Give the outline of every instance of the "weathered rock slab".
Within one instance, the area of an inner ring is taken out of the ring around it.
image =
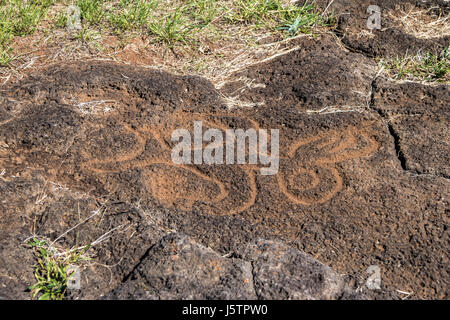
[[[244,257],[252,263],[255,289],[259,299],[300,299],[304,300],[321,299],[335,299],[339,298],[343,291],[344,285],[344,281],[342,277],[329,268],[308,255],[279,241],[258,240],[254,243],[249,244],[245,250]]]
[[[174,233],[163,238],[151,248],[124,284],[115,289],[107,298],[176,299],[255,299],[256,297],[253,286],[251,264],[240,259],[228,258],[223,257],[211,249],[197,243],[185,235]]]

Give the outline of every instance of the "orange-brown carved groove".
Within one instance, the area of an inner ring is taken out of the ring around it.
[[[313,168],[320,168],[328,172],[333,181],[333,186],[327,191],[315,198],[307,197],[301,197],[292,193],[289,189],[289,184],[281,167],[276,177],[280,190],[288,200],[296,204],[305,205],[321,204],[329,200],[343,188],[343,181],[338,171],[332,164],[369,155],[376,151],[379,144],[365,131],[366,125],[360,129],[352,127],[339,131],[335,131],[305,139],[299,140],[288,150],[287,157],[279,157],[288,161],[295,162],[295,155],[300,147],[318,142],[318,151],[325,151],[325,155],[319,156],[305,167],[301,164],[293,164],[297,166],[296,173],[306,173],[313,178],[310,186],[301,190],[308,191],[320,186],[321,181]],[[145,127],[134,130],[130,127],[124,125],[125,129],[136,137],[137,145],[127,154],[113,159],[103,160],[88,160],[84,166],[90,170],[99,173],[108,173],[125,171],[134,168],[149,168],[156,165],[171,167],[188,171],[199,178],[214,184],[218,187],[218,195],[213,198],[206,198],[200,195],[178,194],[174,197],[186,199],[191,205],[196,201],[203,201],[212,204],[221,202],[229,196],[226,184],[215,177],[203,173],[193,165],[175,165],[170,160],[170,145],[162,138],[161,134],[167,133],[167,127],[160,125],[153,128]],[[219,121],[220,117],[227,117],[246,118],[257,130],[259,127],[258,123],[250,118],[233,115],[187,113],[184,112],[169,118],[175,122],[169,123],[172,130],[179,120],[185,122],[197,118],[204,121],[208,124],[224,130],[229,128]],[[242,205],[231,209],[215,211],[215,214],[222,215],[236,214],[247,210],[254,205],[257,197],[257,189],[255,171],[258,166],[245,165],[241,168],[246,175],[250,188],[247,199]],[[150,134],[166,152],[153,158],[137,159],[144,153],[147,139],[143,137],[143,133]],[[149,182],[152,195],[159,201],[168,203],[174,202],[163,197],[164,191],[155,191],[155,185]],[[362,137],[367,144],[363,149],[347,150],[357,147],[357,137]],[[107,164],[116,164],[115,168],[103,169],[97,167]],[[205,116],[212,117],[204,120]],[[326,150],[330,145],[332,149]]]

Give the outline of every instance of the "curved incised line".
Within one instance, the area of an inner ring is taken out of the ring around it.
[[[289,191],[285,183],[284,178],[280,172],[277,177],[278,184],[282,193],[284,193],[288,199],[294,203],[302,205],[309,206],[315,204],[320,204],[325,202],[329,200],[337,193],[342,189],[343,185],[343,181],[336,168],[329,167],[322,167],[322,168],[329,170],[334,178],[336,182],[332,189],[324,195],[318,199],[308,199],[305,197],[300,198]]]
[[[180,112],[175,115],[171,116],[165,123],[170,123],[175,122],[176,124],[177,117],[183,117],[183,120],[196,120],[194,115],[198,115],[197,120],[200,120],[207,124],[210,124],[210,128],[216,127],[221,129],[224,131],[230,128],[217,121],[209,119],[204,119],[204,115],[211,117],[219,117],[240,118],[244,119],[244,117],[238,116],[233,116],[222,114],[214,114],[206,113],[202,114],[198,113]],[[167,149],[170,149],[170,145],[161,137],[160,132],[167,131],[163,129],[164,124],[160,124],[156,129],[144,128],[137,129],[141,132],[148,132],[152,134],[159,143]],[[210,147],[223,146],[218,141],[215,145],[213,141],[213,145],[209,144],[208,146]],[[256,130],[259,128],[258,124],[254,121],[248,118],[245,118],[254,125],[258,126]],[[192,148],[193,151],[203,149],[203,145],[202,147],[196,148],[197,147]]]
[[[249,183],[250,185],[250,197],[248,201],[247,201],[242,205],[233,211],[227,214],[237,214],[241,212],[245,211],[250,208],[255,204],[257,195],[257,188],[255,176],[254,172],[250,169],[244,169],[243,171],[247,174]]]
[[[204,174],[196,168],[188,165],[176,165],[163,158],[159,158],[152,160],[147,159],[139,160],[135,159],[144,152],[147,139],[143,138],[140,134],[145,133],[151,133],[153,137],[157,140],[164,149],[170,150],[168,145],[161,137],[158,130],[147,128],[143,128],[136,130],[134,130],[127,126],[124,126],[126,130],[132,133],[138,141],[138,146],[130,153],[126,155],[117,157],[113,159],[103,160],[91,160],[86,162],[84,166],[93,171],[99,173],[111,173],[120,172],[134,168],[142,168],[154,165],[161,165],[170,166],[183,169],[189,171],[203,179],[211,182],[218,186],[219,190],[219,195],[209,202],[214,203],[220,202],[230,195],[228,191],[227,191],[224,183],[213,177]],[[242,205],[223,214],[225,215],[235,214],[246,210],[252,206],[255,203],[257,191],[254,173],[247,169],[243,169],[244,173],[248,176],[248,180],[250,185],[250,198]],[[96,167],[96,165],[103,164],[113,164],[116,163],[117,167],[110,169],[101,169]],[[184,198],[188,200],[198,200],[198,198],[186,196]],[[220,125],[221,128],[226,129],[226,126]],[[209,120],[205,120],[209,123],[215,123]]]
[[[290,191],[288,187],[289,183],[283,173],[279,172],[276,178],[281,191],[288,199],[294,203],[308,206],[325,202],[329,200],[343,188],[343,181],[338,171],[333,165],[338,162],[371,154],[378,148],[378,143],[363,130],[352,127],[341,132],[335,131],[301,140],[294,143],[283,159],[293,160],[298,149],[304,145],[314,143],[323,139],[326,140],[317,146],[320,151],[332,146],[338,144],[329,150],[325,154],[312,162],[312,167],[321,168],[328,171],[334,180],[334,186],[318,198],[304,197],[297,196]],[[137,140],[137,145],[130,153],[107,160],[90,160],[84,165],[90,169],[98,173],[119,172],[133,168],[143,168],[155,165],[160,165],[178,168],[189,171],[200,178],[213,183],[219,188],[219,194],[212,199],[205,202],[212,204],[221,202],[229,196],[225,183],[214,177],[205,174],[195,167],[188,165],[176,165],[163,157],[157,157],[153,159],[136,159],[145,152],[147,139],[143,137],[143,133],[150,133],[165,151],[170,151],[170,145],[161,137],[161,133],[171,129],[163,127],[167,122],[154,128],[145,127],[134,130],[128,126],[124,126],[125,130],[133,134]],[[240,118],[249,121],[255,129],[259,129],[259,124],[251,118],[239,116],[215,114],[178,113],[169,119],[176,123],[180,118],[184,121],[191,120],[198,115],[200,120],[223,130],[230,129],[218,119],[205,119],[205,115],[213,118],[217,117]],[[257,188],[255,174],[256,166],[246,165],[242,169],[249,183],[250,191],[248,200],[236,208],[225,211],[217,214],[226,215],[236,214],[247,210],[255,204],[257,196]],[[300,167],[295,173],[308,173],[313,179],[311,185],[301,191],[310,191],[319,185],[321,180],[314,170]],[[344,151],[355,146],[357,133],[369,144],[361,150]],[[102,169],[94,167],[98,165],[113,164],[117,167],[110,169]],[[197,201],[198,197],[185,195],[179,197],[188,200]]]
[[[293,158],[297,150],[298,149],[303,146],[322,139],[324,137],[316,136],[314,137],[312,137],[304,139],[299,140],[293,144],[287,153],[287,157],[283,158],[286,159]]]
[[[242,212],[248,209],[253,206],[256,200],[257,194],[257,189],[255,175],[251,168],[242,169],[247,176],[250,187],[250,198],[242,205],[225,213],[224,215],[228,215],[235,214]],[[256,127],[256,130],[259,129],[259,124],[255,121],[249,118],[245,117],[222,114],[201,114],[185,113],[190,116],[186,118],[193,118],[198,114],[200,119],[206,115],[210,117],[219,117],[237,118],[246,119]],[[220,196],[215,199],[214,203],[221,201],[226,198],[230,194],[226,190],[223,183],[218,180],[214,178],[208,178],[214,183],[218,185],[221,191]],[[217,121],[209,119],[202,119],[206,123],[210,123],[223,130],[226,130],[230,128]],[[164,144],[168,150],[169,147],[165,141],[161,138],[159,134],[151,130],[154,136],[157,136],[160,142],[164,141]],[[190,170],[195,173],[200,173],[199,171],[188,166],[182,165],[183,168]],[[205,179],[209,177],[205,175],[199,174],[201,176]]]
[[[358,132],[369,144],[360,150],[349,151],[345,152],[341,155],[335,155],[332,159],[328,158],[322,158],[318,159],[316,163],[321,164],[325,164],[341,162],[347,160],[360,158],[369,155],[373,153],[378,149],[379,145],[377,141],[373,138],[369,137],[367,133],[363,131]],[[355,141],[355,139],[352,140]]]
[[[228,194],[224,186],[221,182],[202,173],[197,169],[184,165],[175,165],[164,159],[148,160],[143,160],[139,161],[135,159],[145,151],[146,139],[140,136],[138,132],[125,125],[126,130],[134,134],[138,141],[138,147],[130,153],[125,156],[116,157],[114,160],[93,160],[86,162],[86,166],[93,171],[101,173],[108,173],[119,172],[134,168],[141,168],[159,164],[163,165],[180,167],[197,175],[204,179],[212,182],[219,186],[220,194],[218,197],[219,201],[227,196]],[[118,161],[118,168],[109,170],[101,169],[92,166],[95,164],[102,164],[113,163]],[[124,162],[128,161],[130,162],[124,164]]]
[[[224,183],[223,183],[217,179],[204,174],[196,168],[183,165],[176,165],[163,161],[158,161],[160,162],[155,161],[155,162],[141,166],[143,167],[147,167],[153,165],[157,165],[170,166],[183,169],[189,171],[207,181],[211,182],[219,187],[219,195],[213,200],[210,201],[212,202],[218,202],[224,199],[228,196],[228,192],[225,188]],[[181,197],[185,199],[195,200],[199,199],[196,197]]]
[[[324,156],[314,161],[312,165],[318,168],[322,168],[330,171],[336,182],[332,189],[318,199],[308,200],[306,197],[300,198],[289,191],[285,179],[282,172],[278,174],[277,179],[280,189],[290,200],[297,204],[308,205],[322,203],[330,199],[343,188],[343,182],[338,170],[331,165],[347,160],[362,157],[371,154],[377,150],[378,144],[376,140],[372,138],[363,130],[357,130],[353,127],[344,131],[344,140],[339,142],[339,135],[335,132],[329,133],[324,136],[314,137],[298,141],[288,152],[289,159],[293,159],[297,150],[302,146],[308,144],[318,141],[324,138],[331,138],[318,146],[320,150],[338,142],[340,143],[328,152],[328,156]],[[362,150],[346,151],[345,150],[354,146],[356,142],[355,131],[369,143]],[[317,184],[314,180],[311,186],[302,191],[312,190]],[[313,168],[309,171],[306,169],[298,169],[301,171],[308,172],[314,175]],[[338,152],[344,152],[340,156]]]
[[[140,136],[138,132],[127,126],[123,125],[126,130],[135,136],[138,141],[137,148],[129,152],[125,155],[117,157],[113,159],[103,160],[89,160],[81,166],[87,167],[91,170],[100,173],[115,172],[102,169],[96,168],[92,164],[106,164],[110,163],[119,162],[129,161],[134,159],[145,151],[146,139]]]
[[[311,183],[308,187],[308,188],[303,189],[303,191],[306,191],[314,189],[315,187],[319,185],[320,181],[320,179],[317,174],[314,170],[310,169],[309,170],[304,168],[297,168],[296,172],[291,176],[291,180],[294,179],[297,175],[301,173],[305,173],[312,177],[313,179]]]
[[[13,115],[12,117],[4,121],[0,122],[0,126],[2,126],[18,118],[14,117]]]

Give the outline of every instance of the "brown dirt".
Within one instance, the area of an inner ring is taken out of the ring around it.
[[[229,281],[234,285],[249,264],[236,259],[259,260],[245,252],[246,244],[261,238],[281,241],[309,254],[347,277],[347,285],[364,292],[370,298],[404,298],[403,292],[410,292],[412,298],[448,299],[448,271],[449,145],[448,122],[450,94],[448,85],[426,85],[412,82],[398,83],[377,75],[377,65],[369,56],[403,52],[404,45],[419,48],[426,44],[403,34],[398,37],[383,30],[369,41],[355,40],[344,25],[353,25],[352,17],[339,20],[344,42],[352,51],[345,49],[330,35],[295,40],[299,49],[238,71],[220,90],[203,77],[177,76],[161,71],[104,61],[88,61],[54,65],[0,90],[0,171],[4,170],[0,182],[0,246],[3,254],[0,261],[1,297],[28,298],[25,288],[33,282],[29,251],[20,244],[33,233],[53,239],[100,208],[102,214],[61,238],[60,244],[67,247],[96,240],[111,229],[116,232],[94,249],[96,260],[83,271],[83,290],[72,295],[77,298],[98,298],[111,292],[117,297],[128,297],[130,282],[147,268],[171,268],[167,259],[155,267],[151,258],[167,250],[165,246],[186,241],[206,259],[198,272],[210,269],[214,278],[224,274],[214,266],[204,267],[209,260],[239,273]],[[170,159],[171,133],[176,128],[191,128],[194,120],[203,120],[205,126],[216,128],[260,128],[280,130],[280,171],[274,176],[263,176],[256,165],[175,165]],[[365,288],[366,270],[371,265],[380,266],[382,273],[382,290],[373,290]],[[174,231],[188,235],[202,246],[184,240],[159,240]],[[146,298],[173,297],[160,283]],[[359,7],[335,0],[334,8],[360,11]],[[237,297],[233,290],[230,295],[204,294],[199,297],[222,298]],[[246,104],[231,107],[227,102],[230,97]],[[288,298],[273,293],[273,288],[266,288],[269,298]],[[183,258],[182,268],[196,261]],[[381,6],[393,7],[382,1],[370,1]],[[230,261],[219,256],[232,253]],[[440,47],[440,40],[431,44]]]

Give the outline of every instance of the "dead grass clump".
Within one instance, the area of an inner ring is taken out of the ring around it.
[[[398,7],[394,10],[388,11],[388,16],[392,19],[407,33],[413,35],[417,38],[422,39],[436,38],[450,35],[450,16],[437,15],[432,13],[432,11],[437,8],[422,9],[412,5],[407,5],[403,7]]]

